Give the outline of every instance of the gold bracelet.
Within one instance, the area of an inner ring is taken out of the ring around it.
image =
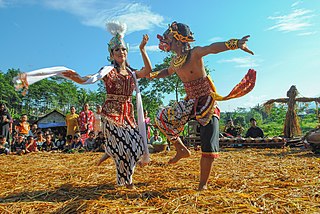
[[[155,72],[150,73],[150,78],[152,79],[156,78],[159,74],[161,72],[157,71]]]
[[[225,44],[228,49],[233,50],[238,49],[238,39],[231,39],[227,41],[226,40]]]

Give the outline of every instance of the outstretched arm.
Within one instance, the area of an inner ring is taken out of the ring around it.
[[[143,35],[143,38],[139,46],[142,57],[144,64],[145,67],[140,70],[141,71],[136,71],[136,74],[138,78],[142,78],[147,76],[151,73],[152,69],[152,66],[149,58],[145,49],[145,45],[146,45],[149,39],[148,35],[146,34],[147,35]]]
[[[164,78],[173,74],[174,72],[175,74],[174,68],[173,70],[170,66],[169,68],[162,69],[162,70],[150,73],[149,79],[150,77],[150,79],[159,78]]]
[[[229,50],[234,50],[239,48],[240,49],[244,51],[253,55],[255,54],[250,50],[248,48],[246,42],[248,41],[249,35],[247,35],[240,39],[231,39],[225,42],[221,42],[213,43],[210,45],[203,47],[195,47],[194,50],[194,54],[198,55],[200,57],[207,56],[205,55],[211,54],[215,54]]]
[[[91,77],[90,75],[82,77],[75,72],[76,71],[71,70],[67,70],[61,74],[63,74],[63,76],[67,77],[75,82],[80,83],[78,84],[83,84],[85,82]]]

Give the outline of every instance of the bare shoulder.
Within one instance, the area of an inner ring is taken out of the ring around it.
[[[193,57],[196,58],[201,58],[204,54],[205,50],[206,52],[206,47],[198,46],[196,46],[192,48],[191,51]]]

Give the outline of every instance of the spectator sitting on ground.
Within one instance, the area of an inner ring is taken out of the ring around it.
[[[255,138],[259,137],[263,138],[264,137],[264,133],[263,133],[262,129],[257,126],[257,122],[256,122],[255,118],[251,118],[250,120],[251,126],[248,130],[245,137],[247,138],[248,137]]]
[[[104,136],[102,131],[100,131],[97,136],[95,140],[95,146],[96,146],[94,151],[97,152],[105,152],[105,144],[106,140]]]
[[[150,143],[151,145],[155,145],[162,144],[162,139],[159,135],[159,132],[156,130],[154,130],[153,134],[154,134],[150,139]]]
[[[238,132],[234,124],[232,119],[228,119],[227,123],[224,129],[224,134],[222,134],[226,137],[232,137],[230,138],[236,137],[238,136]]]
[[[0,135],[0,154],[8,154],[6,155],[10,154],[10,146],[8,142],[6,141],[6,137],[5,137],[2,135]]]
[[[83,150],[83,144],[81,138],[81,136],[77,134],[75,134],[73,138],[73,142],[71,148],[72,150],[81,151]]]
[[[67,135],[65,147],[64,152],[69,152],[70,149],[72,149],[73,140],[73,136],[71,135]]]
[[[34,124],[32,124],[30,131],[29,129],[29,134],[27,135],[32,136],[35,138],[37,133],[38,126],[35,122]]]
[[[51,135],[49,134],[45,136],[45,141],[42,145],[42,151],[46,151],[47,152],[55,150],[56,148],[53,142],[52,141]]]
[[[84,145],[84,147],[87,152],[92,151],[94,150],[96,146],[95,145],[95,138],[94,140],[95,135],[94,131],[90,131],[89,133],[89,137],[85,140]]]
[[[25,154],[26,150],[25,152],[25,138],[23,134],[19,134],[18,136],[18,140],[16,141],[12,147],[12,153],[10,154],[16,154],[20,155]]]
[[[35,141],[33,135],[32,137],[31,135],[27,137],[26,148],[26,153],[34,152],[38,152],[37,145]]]
[[[18,141],[18,132],[14,131],[13,130],[12,136],[12,140],[10,142],[10,150],[13,151],[13,145],[16,144],[14,143]]]
[[[55,147],[56,145],[57,149],[61,151],[65,149],[64,148],[66,143],[66,141],[63,134],[62,133],[58,133],[58,138],[55,142]]]
[[[38,130],[37,135],[35,142],[36,142],[38,151],[41,151],[42,150],[42,146],[45,141],[45,139],[42,132],[40,130],[39,132]]]

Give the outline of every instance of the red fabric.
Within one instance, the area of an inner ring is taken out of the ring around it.
[[[241,81],[241,82],[237,84],[227,96],[222,99],[225,100],[226,100],[243,96],[248,93],[254,88],[256,80],[256,71],[252,69],[249,69],[247,74],[245,76]]]

